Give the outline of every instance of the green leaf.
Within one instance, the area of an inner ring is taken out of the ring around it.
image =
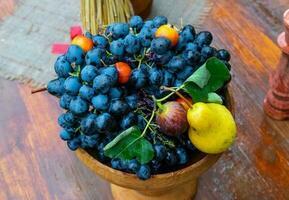
[[[220,97],[215,93],[214,92],[223,86],[230,78],[230,73],[225,64],[220,60],[214,57],[208,59],[206,63],[203,65],[187,79],[184,83],[184,85],[183,90],[189,94],[192,98],[194,102],[221,102],[221,97]]]
[[[123,160],[129,160],[135,158],[142,164],[148,163],[149,161],[153,159],[154,155],[154,153],[153,148],[151,143],[141,136],[141,132],[140,129],[136,126],[134,126],[124,131],[120,134],[113,140],[104,147],[104,154],[109,157],[112,158],[119,158]]]
[[[226,65],[220,60],[215,57],[211,57],[213,58],[208,59],[205,66],[207,68],[211,75],[210,79],[207,84],[206,87],[210,92],[215,91],[222,87],[223,86],[225,82],[229,80],[231,76],[229,71]]]
[[[207,85],[211,75],[210,74],[210,73],[205,66],[204,64],[203,66],[202,66],[197,70],[189,77],[185,80],[185,83],[192,82],[193,82],[199,86],[201,88],[202,88],[206,85]]]
[[[213,93],[208,93],[207,102],[211,103],[215,103],[222,104],[223,102],[222,98],[216,93],[212,92]]]
[[[104,147],[104,151],[108,150],[115,146],[116,144],[127,136],[136,132],[140,132],[138,128],[139,127],[134,126],[132,127],[131,127],[127,129],[120,134],[116,137],[113,139],[115,140],[113,140]]]
[[[193,102],[206,102],[207,98],[208,100],[208,95],[207,91],[203,90],[198,86],[195,83],[191,82],[187,82],[184,87],[183,90],[191,96],[193,100]]]

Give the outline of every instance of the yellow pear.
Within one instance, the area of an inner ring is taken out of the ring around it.
[[[213,103],[204,103],[200,102],[195,104],[187,111],[187,120],[190,126],[189,133],[189,137],[194,146],[201,151],[206,153],[215,154],[220,153],[228,149],[233,143],[236,137],[236,125],[233,117],[229,110],[224,106],[219,104]]]

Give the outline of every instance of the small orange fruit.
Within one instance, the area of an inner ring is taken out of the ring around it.
[[[126,63],[122,62],[119,62],[115,63],[116,68],[118,72],[118,82],[122,84],[127,83],[130,77],[131,73],[131,71],[132,71],[130,66]]]
[[[183,98],[178,98],[176,101],[181,104],[186,111],[187,111],[191,108],[190,107]],[[192,104],[192,99],[190,98],[186,98],[186,100]]]
[[[168,24],[164,25],[163,25],[158,28],[155,33],[155,37],[164,37],[171,41],[172,46],[175,46],[176,45],[178,41],[179,35],[176,29],[172,26]]]
[[[87,52],[93,48],[93,41],[89,38],[86,37],[82,35],[77,35],[79,36],[74,37],[71,43],[71,44],[76,45],[82,48],[84,52]]]

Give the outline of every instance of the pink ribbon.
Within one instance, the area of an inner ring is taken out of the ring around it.
[[[52,50],[50,51],[54,54],[65,54],[67,51],[70,45],[71,44],[63,43],[55,43],[52,46]],[[70,39],[73,40],[73,38],[74,38],[79,35],[83,35],[82,29],[81,26],[74,26],[70,27]]]

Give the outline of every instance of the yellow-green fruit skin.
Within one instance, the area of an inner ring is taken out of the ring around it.
[[[188,110],[187,115],[187,119],[190,126],[189,133],[189,137],[194,146],[204,153],[215,154],[223,152],[229,148],[233,143],[236,137],[237,128],[233,117],[230,111],[224,106],[219,104],[211,103],[203,103],[199,102],[199,103],[194,104],[192,108]]]

